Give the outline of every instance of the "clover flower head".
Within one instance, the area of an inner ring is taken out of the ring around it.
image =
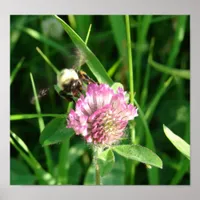
[[[93,83],[88,85],[86,94],[84,97],[83,95],[78,99],[76,103],[75,110],[71,110],[68,117],[68,128],[73,128],[77,135],[82,135],[88,143],[91,143],[101,145],[111,145],[119,141],[120,138],[124,135],[124,131],[127,125],[129,120],[133,120],[137,115],[137,108],[132,105],[127,103],[127,99],[126,92],[122,88],[118,88],[117,92],[115,94],[114,90],[105,84],[95,84]]]

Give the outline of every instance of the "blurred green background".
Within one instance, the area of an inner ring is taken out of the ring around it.
[[[182,156],[166,137],[163,131],[163,123],[190,144],[190,79],[174,74],[173,69],[190,70],[190,16],[144,15],[136,16],[132,15],[130,19],[134,81],[137,102],[145,114],[156,149],[157,153],[163,161],[163,169],[159,171],[159,175],[155,184],[162,185],[185,185],[190,184],[190,176],[189,161]],[[26,15],[16,16],[12,15],[10,19],[10,47],[11,63],[10,67],[11,77],[10,98],[11,130],[24,141],[32,154],[44,170],[48,171],[44,150],[39,141],[40,131],[37,118],[28,118],[25,114],[36,114],[35,106],[30,103],[33,92],[30,77],[30,71],[33,76],[37,90],[51,86],[56,83],[56,77],[53,71],[37,51],[35,47],[39,47],[42,51],[58,69],[69,68],[78,63],[80,59],[75,46],[56,19],[52,16],[42,16]],[[88,46],[101,62],[113,81],[122,83],[125,89],[129,91],[129,74],[127,60],[127,51],[125,16],[75,15],[60,17],[75,30],[84,41],[91,23],[92,25]],[[91,151],[80,137],[74,136],[70,141],[69,150],[68,171],[66,184],[92,184],[90,167],[92,160]],[[134,166],[134,179],[128,179],[131,167],[127,168],[127,161],[120,157],[116,157],[116,162],[112,171],[104,180],[104,184],[121,185],[133,184],[138,185],[150,184],[151,180],[148,176],[148,170],[144,164],[138,163]],[[24,159],[16,148],[11,144],[11,184],[40,184],[38,177],[30,166]],[[41,112],[49,114],[63,114],[67,112],[68,103],[61,99],[54,90],[40,101]],[[59,173],[60,158],[63,147],[61,143],[50,146],[53,165],[53,177]],[[135,120],[136,128],[135,133],[137,142],[146,147],[147,140],[140,116]],[[96,79],[86,65],[82,67],[91,78]],[[170,83],[164,88],[164,83],[171,75],[175,75]],[[45,125],[54,117],[43,117]]]

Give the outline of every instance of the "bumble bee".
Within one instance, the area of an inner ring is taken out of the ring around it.
[[[83,62],[83,58],[82,58],[81,63],[79,59],[79,64],[75,65],[71,68],[70,69],[66,68],[62,70],[61,71],[57,76],[57,85],[54,85],[54,87],[60,96],[66,100],[75,102],[75,98],[79,98],[80,94],[84,93],[86,90],[86,86],[91,83],[97,83],[89,77],[85,72],[79,69],[85,62]],[[38,99],[40,99],[48,94],[50,88],[46,88],[41,90],[40,90],[38,95]],[[35,97],[32,97],[31,102],[33,105],[35,102]],[[75,67],[75,66],[79,66],[80,67]]]
[[[91,83],[95,83],[95,81],[90,78],[84,71],[80,70],[78,71],[73,68],[69,69],[63,69],[57,77],[57,84],[60,89],[59,95],[65,99],[70,101],[74,101],[74,98],[77,98],[86,90],[85,85],[87,85]]]

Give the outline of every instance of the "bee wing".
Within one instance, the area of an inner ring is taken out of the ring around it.
[[[74,50],[75,61],[74,59],[73,67],[72,68],[76,70],[79,70],[80,67],[86,63],[86,58],[84,54],[80,49],[76,48]]]
[[[40,90],[37,96],[38,100],[39,100],[45,96],[49,93],[50,88],[44,88]],[[34,96],[32,97],[30,102],[32,103],[30,104],[35,104],[36,99]]]

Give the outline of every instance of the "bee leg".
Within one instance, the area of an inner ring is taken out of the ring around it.
[[[78,73],[79,77],[87,84],[94,83],[96,83],[93,79],[88,76],[84,71],[80,70]]]
[[[71,101],[73,101],[75,104],[75,100],[74,100],[72,95],[65,93],[67,92],[61,91],[60,90],[59,94],[62,98],[70,102]]]

